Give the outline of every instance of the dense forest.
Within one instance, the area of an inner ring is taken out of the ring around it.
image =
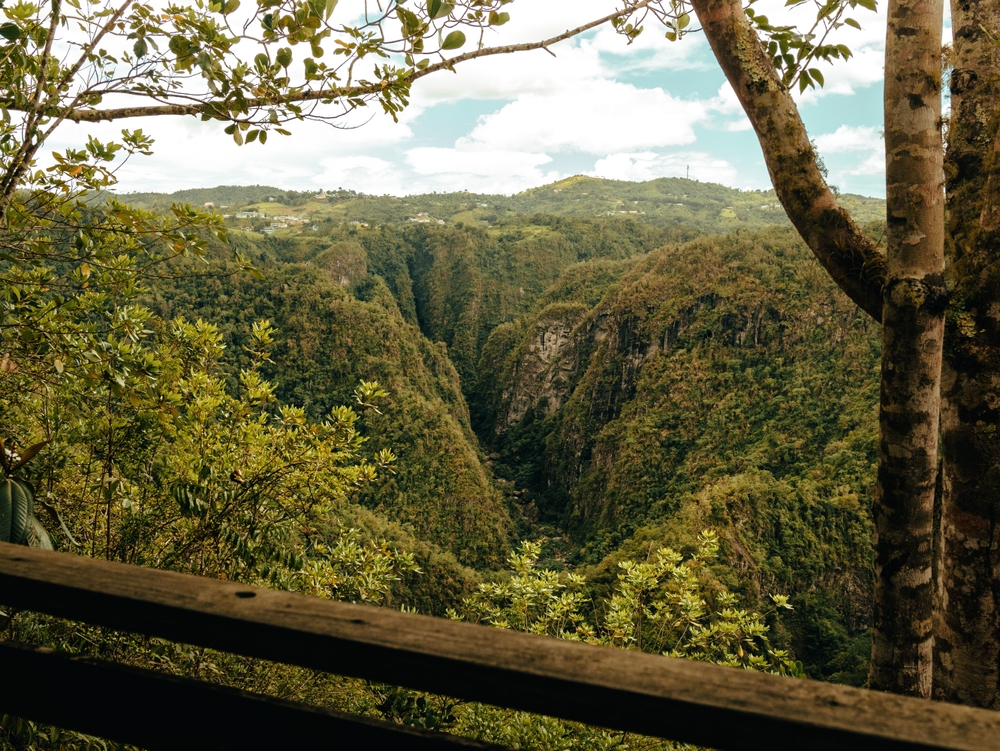
[[[130,290],[140,322],[122,379],[89,377],[86,352],[29,388],[30,368],[0,367],[2,395],[17,446],[49,441],[23,469],[44,534],[57,549],[575,639],[864,686],[871,648],[872,546],[871,498],[875,475],[880,338],[877,326],[839,291],[792,229],[772,192],[741,191],[679,178],[632,184],[578,177],[509,197],[459,193],[390,198],[333,190],[318,193],[232,187],[118,197],[152,216],[202,209],[214,214],[217,233],[199,232],[200,253],[176,255]],[[20,640],[57,645],[389,719],[531,749],[666,748],[669,744],[383,686],[274,666],[20,613],[5,626]],[[102,743],[5,716],[0,724],[0,748],[53,748]],[[840,199],[879,242],[884,202],[843,195]]]

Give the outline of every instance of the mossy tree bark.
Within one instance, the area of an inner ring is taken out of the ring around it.
[[[953,47],[951,83],[951,108],[946,165],[948,204],[947,246],[951,303],[946,336],[942,389],[942,497],[938,591],[935,620],[934,698],[1000,710],[1000,434],[1000,178],[998,123],[1000,96],[1000,51],[988,35],[1000,29],[1000,0],[958,1],[952,3]]]
[[[884,295],[878,479],[874,508],[875,534],[875,573],[874,633],[870,686],[875,689],[929,698],[932,684],[933,550],[933,520],[937,469],[941,367],[945,312],[943,152],[941,137],[941,37],[943,0],[889,0],[884,97],[887,188],[887,259]]]
[[[872,687],[927,697],[931,689],[932,560],[932,523],[936,469],[944,306],[942,151],[940,135],[940,49],[941,3],[895,2],[890,28],[892,64],[887,68],[887,152],[890,228],[887,255],[883,257],[836,201],[819,170],[815,154],[793,100],[764,51],[739,2],[731,0],[694,0],[693,6],[719,62],[758,135],[775,189],[793,224],[838,285],[865,311],[886,324],[881,419],[876,555],[878,581]]]
[[[856,304],[877,320],[881,320],[883,304],[882,291],[885,281],[885,259],[838,202],[820,172],[815,153],[794,101],[761,46],[755,31],[746,17],[740,2],[731,0],[693,0],[693,7],[720,64],[757,133],[774,188],[791,221],[825,269]]]

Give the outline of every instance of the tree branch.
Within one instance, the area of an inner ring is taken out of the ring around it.
[[[407,85],[431,74],[446,70],[454,72],[454,66],[473,59],[543,49],[551,53],[548,47],[600,26],[616,18],[626,16],[647,6],[656,0],[639,0],[616,12],[544,40],[536,42],[480,48],[431,65],[424,69],[412,71],[404,80]],[[111,109],[71,109],[61,113],[66,119],[79,123],[156,116],[200,115],[211,107],[210,101],[190,104],[174,104],[126,107]],[[305,90],[274,98],[253,98],[246,100],[246,107],[251,110],[268,107],[287,102],[292,103],[337,99],[358,98],[377,94],[385,88],[381,81],[340,90],[331,89]]]
[[[882,300],[885,281],[885,259],[850,216],[838,203],[819,170],[816,155],[794,101],[762,47],[755,31],[746,17],[739,0],[692,0],[692,4],[718,61],[752,124],[760,142],[772,182],[778,197],[794,226],[832,278],[855,303],[877,321],[882,319]]]

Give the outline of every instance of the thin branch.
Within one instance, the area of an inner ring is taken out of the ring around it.
[[[536,42],[482,48],[430,65],[422,70],[411,71],[403,80],[408,85],[424,77],[443,70],[454,71],[454,66],[460,63],[480,58],[542,49],[552,54],[548,47],[600,26],[616,18],[627,16],[657,0],[640,0],[623,9],[552,37]],[[61,117],[78,123],[108,121],[139,117],[158,116],[198,115],[204,113],[211,105],[210,101],[194,104],[177,104],[153,106],[140,106],[109,109],[81,109],[70,108],[61,112]],[[246,109],[257,109],[285,102],[299,102],[361,97],[379,93],[387,87],[382,81],[342,90],[311,90],[294,92],[284,96],[269,98],[253,98],[246,101]]]

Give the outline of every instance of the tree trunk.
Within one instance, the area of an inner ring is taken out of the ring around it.
[[[839,286],[877,320],[885,320],[880,426],[880,461],[876,529],[877,596],[872,679],[873,688],[923,696],[930,695],[932,670],[933,528],[944,311],[944,231],[940,121],[941,0],[924,3],[902,0],[891,8],[887,50],[886,123],[889,230],[887,258],[882,257],[838,204],[819,172],[816,157],[792,99],[763,50],[739,3],[731,0],[693,0],[695,11],[717,58],[758,135],[775,189],[793,224]]]
[[[954,45],[947,161],[949,283],[951,296],[942,382],[942,500],[935,626],[934,698],[1000,710],[1000,509],[1000,311],[1000,175],[998,171],[998,104],[1000,100],[1000,51],[986,33],[1000,31],[1000,2],[996,0],[952,3]]]
[[[887,260],[884,297],[878,481],[874,509],[875,535],[875,593],[871,688],[930,698],[932,685],[933,551],[933,520],[937,464],[941,364],[945,313],[943,151],[941,136],[941,37],[943,0],[889,0],[885,78],[885,132],[887,180]]]

